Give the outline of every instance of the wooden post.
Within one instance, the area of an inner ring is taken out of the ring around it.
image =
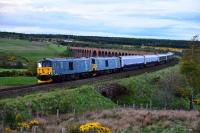
[[[58,119],[59,117],[59,109],[57,109],[57,115],[56,115]]]
[[[132,109],[135,109],[135,105],[134,102],[132,107],[134,108]]]
[[[62,128],[61,133],[66,133],[66,129],[64,128]]]
[[[20,133],[24,133],[24,130],[21,126],[20,129]]]
[[[152,101],[150,100],[149,108],[151,109],[152,107]]]
[[[38,127],[39,126],[33,126],[32,129],[32,133],[37,133]]]

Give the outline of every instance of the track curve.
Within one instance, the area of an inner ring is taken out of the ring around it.
[[[53,89],[57,88],[61,89],[62,88],[68,89],[66,88],[73,88],[86,84],[94,84],[98,82],[99,81],[109,81],[115,79],[126,78],[132,76],[137,75],[148,72],[153,72],[167,67],[176,65],[178,63],[178,59],[173,61],[166,64],[159,65],[157,66],[140,69],[129,71],[117,73],[107,74],[108,75],[103,75],[96,77],[89,78],[77,80],[72,81],[68,81],[60,83],[42,84],[37,84],[25,86],[14,87],[2,89],[0,89],[0,99],[9,97],[23,95],[31,92],[40,91],[49,91]]]

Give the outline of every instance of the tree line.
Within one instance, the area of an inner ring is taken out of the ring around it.
[[[20,39],[24,39],[32,41],[46,41],[59,40],[57,41],[64,40],[68,40],[70,39],[75,41],[90,42],[96,43],[99,44],[111,44],[126,45],[143,46],[141,45],[150,46],[169,47],[174,48],[189,48],[190,46],[191,41],[183,40],[178,40],[160,39],[152,39],[138,38],[134,38],[116,37],[108,37],[92,36],[88,36],[70,35],[52,34],[28,34],[9,32],[0,32],[0,38],[7,38]],[[198,42],[199,43],[200,45],[200,42]]]

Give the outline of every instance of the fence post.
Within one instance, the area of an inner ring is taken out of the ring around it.
[[[134,108],[132,109],[135,109],[135,105],[134,102],[132,107]]]
[[[146,109],[148,109],[148,104],[146,104]]]
[[[61,133],[66,133],[66,129],[64,128],[62,128]]]
[[[58,119],[59,117],[59,109],[57,109],[57,115],[56,115]]]
[[[23,133],[24,131],[24,130],[21,126],[20,128],[20,133]]]
[[[33,126],[32,129],[32,133],[37,133],[38,126]]]
[[[150,103],[149,107],[151,110],[152,106],[152,101],[150,99]]]

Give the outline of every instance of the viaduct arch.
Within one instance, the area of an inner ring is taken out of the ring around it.
[[[99,57],[118,56],[133,55],[140,55],[149,54],[153,54],[152,52],[138,51],[128,51],[124,50],[112,49],[107,49],[95,48],[79,47],[69,47],[70,50],[74,56],[75,57]]]

